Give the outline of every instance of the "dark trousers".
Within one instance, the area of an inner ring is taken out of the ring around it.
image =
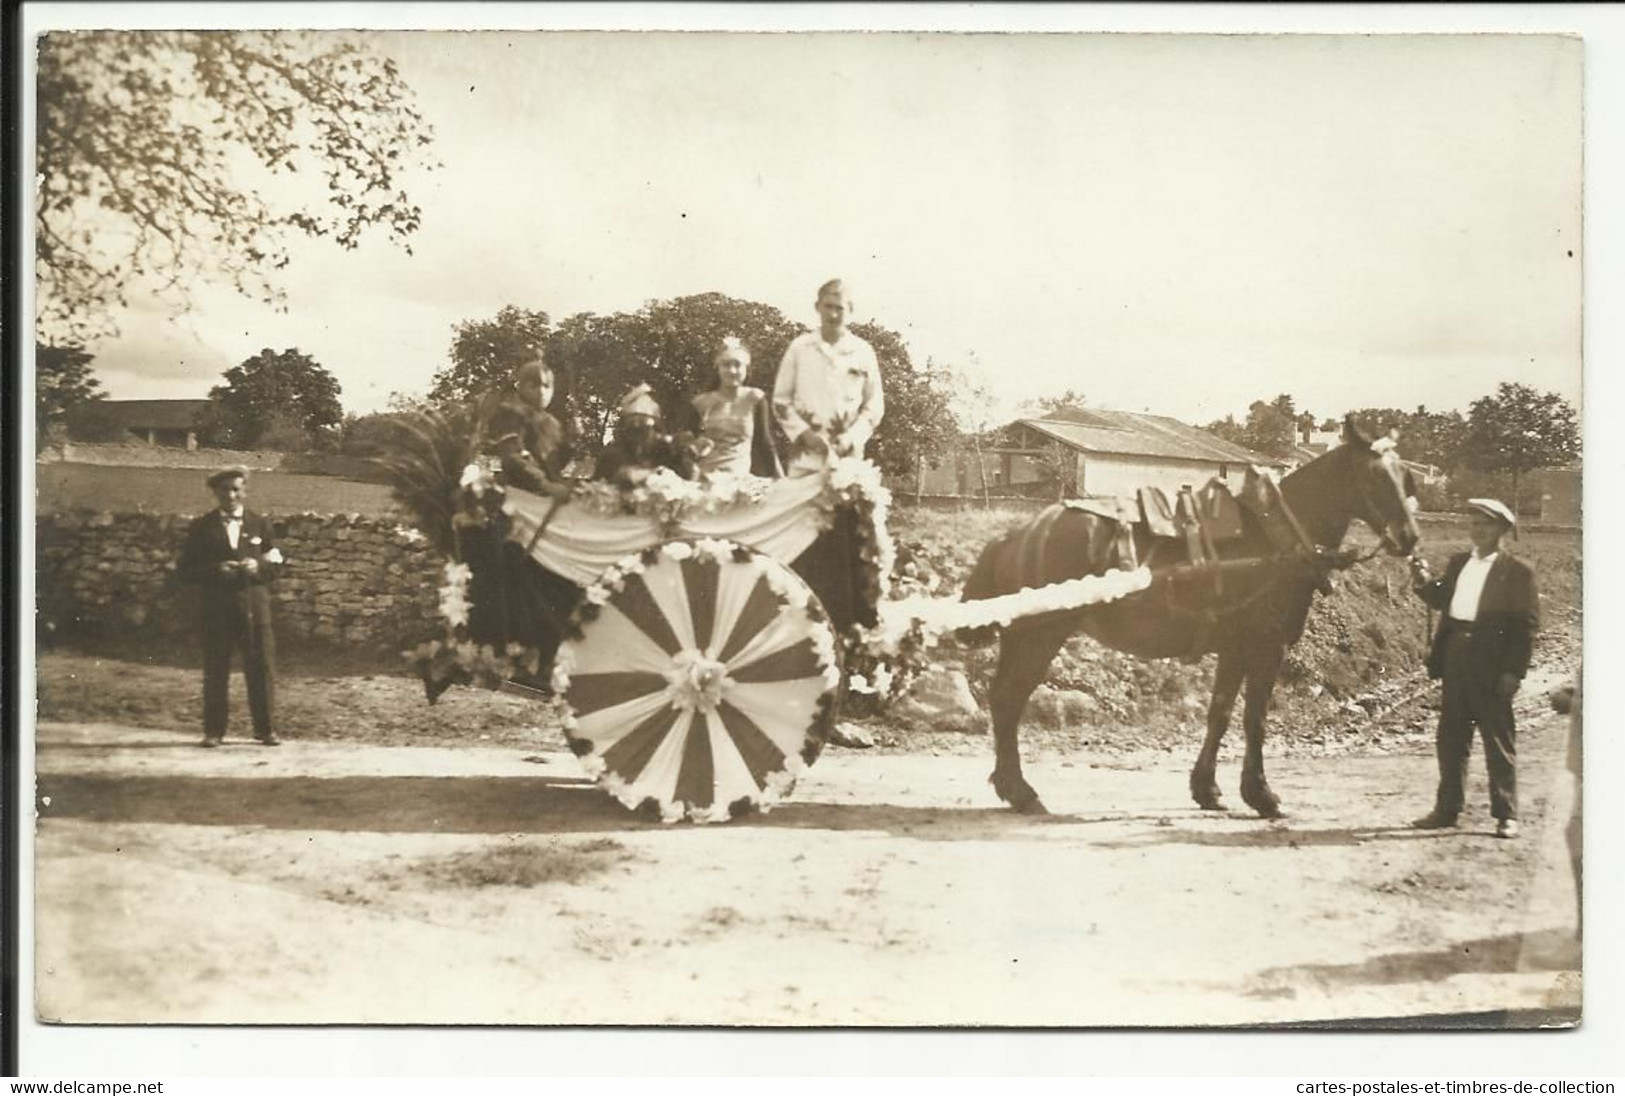
[[[223,619],[213,619],[203,635],[204,680],[204,733],[207,738],[218,739],[224,737],[228,721],[230,672],[233,654],[240,651],[247,688],[249,708],[254,733],[257,738],[273,737],[274,669],[274,648],[269,629],[258,628],[248,615],[233,614]]]
[[[1496,819],[1517,818],[1515,727],[1510,698],[1498,696],[1494,679],[1486,680],[1470,659],[1471,635],[1466,629],[1452,631],[1445,640],[1442,706],[1436,740],[1440,778],[1435,807],[1436,813],[1454,818],[1462,810],[1475,724],[1484,743],[1490,788],[1491,812]]]

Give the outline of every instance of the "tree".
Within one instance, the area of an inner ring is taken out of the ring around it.
[[[881,373],[886,412],[866,452],[883,473],[895,476],[918,475],[921,463],[946,453],[957,433],[951,406],[951,381],[947,371],[928,362],[925,368],[916,367],[900,334],[874,323],[852,324],[852,331],[873,345]]]
[[[1282,458],[1289,456],[1297,443],[1297,432],[1300,422],[1314,420],[1308,413],[1299,414],[1290,395],[1282,394],[1269,401],[1258,400],[1251,403],[1245,424],[1238,424],[1233,415],[1207,424],[1203,429],[1226,440],[1271,457]]]
[[[1282,393],[1271,401],[1256,401],[1250,405],[1248,417],[1244,432],[1244,445],[1264,455],[1279,458],[1289,456],[1296,443],[1296,425],[1298,417],[1292,396]]]
[[[545,351],[551,331],[551,321],[546,312],[506,305],[492,319],[463,321],[454,326],[449,365],[435,375],[429,395],[430,402],[437,405],[466,400],[491,389],[511,385],[515,368],[534,359]]]
[[[1473,471],[1510,474],[1512,499],[1518,500],[1521,476],[1535,469],[1569,464],[1577,460],[1581,449],[1576,409],[1557,393],[1543,393],[1523,384],[1502,382],[1493,395],[1482,397],[1470,405],[1461,451],[1464,465]]]
[[[287,431],[303,432],[307,445],[339,426],[343,419],[339,384],[326,369],[295,348],[278,352],[267,349],[223,373],[226,383],[211,389],[202,432],[210,444],[233,448],[250,448],[270,439],[284,445],[299,443]]]
[[[1060,393],[1037,397],[1024,402],[1024,409],[1030,412],[1036,417],[1042,417],[1085,407],[1088,401],[1083,393],[1069,387]]]
[[[69,412],[83,403],[105,399],[106,394],[100,390],[100,383],[90,368],[94,356],[77,346],[53,346],[36,343],[36,448],[43,446],[53,430],[65,424]]]
[[[1393,429],[1399,430],[1398,451],[1404,459],[1450,471],[1461,464],[1461,449],[1466,433],[1466,421],[1459,412],[1432,412],[1422,405],[1410,412],[1391,408],[1367,408],[1352,412],[1357,425],[1370,437],[1379,436]]]
[[[425,162],[431,131],[392,61],[371,52],[357,36],[327,32],[142,30],[53,32],[39,40],[38,69],[36,240],[40,327],[51,340],[83,343],[118,330],[113,317],[131,284],[148,285],[178,313],[191,306],[190,287],[219,279],[249,297],[283,308],[282,272],[290,263],[289,241],[300,236],[328,238],[349,250],[375,227],[403,246],[419,226],[420,210],[400,188],[402,173]],[[254,174],[292,195],[296,177],[312,179],[303,198],[271,202],[248,182]]]
[[[990,507],[991,503],[983,441],[994,431],[994,417],[997,401],[991,386],[967,369],[958,369],[951,372],[952,384],[951,405],[962,432],[969,437],[976,460],[979,482],[985,507]],[[974,367],[976,360],[973,354],[971,361]]]

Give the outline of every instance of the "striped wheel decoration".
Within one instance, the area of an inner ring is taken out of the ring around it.
[[[589,591],[577,615],[578,634],[560,647],[554,685],[569,711],[565,723],[570,745],[602,786],[631,808],[655,808],[662,820],[723,821],[749,808],[766,808],[789,791],[800,771],[817,758],[833,723],[840,678],[833,629],[812,591],[782,563],[730,541],[673,541],[611,567]]]

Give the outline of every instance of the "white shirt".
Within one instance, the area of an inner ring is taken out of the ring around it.
[[[234,513],[221,511],[225,524],[229,545],[235,552],[238,548],[243,514],[239,509]]]
[[[884,415],[884,399],[877,357],[870,343],[847,331],[833,344],[825,342],[818,330],[794,338],[781,360],[773,391],[773,405],[776,418],[792,443],[809,429],[817,431],[830,441],[832,458],[837,439],[850,449],[851,455],[859,455]],[[789,474],[804,474],[824,467],[821,459],[804,452],[797,452],[790,463]]]
[[[1498,555],[1498,551],[1481,558],[1475,553],[1469,556],[1457,578],[1449,610],[1449,617],[1462,622],[1475,622],[1478,614],[1479,603],[1487,575]]]

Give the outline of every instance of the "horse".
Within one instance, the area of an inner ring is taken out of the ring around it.
[[[1286,650],[1301,636],[1315,592],[1329,589],[1329,571],[1355,562],[1355,555],[1339,550],[1353,520],[1360,519],[1380,536],[1379,550],[1408,557],[1418,543],[1412,484],[1389,440],[1373,444],[1347,417],[1341,443],[1285,476],[1271,494],[1277,503],[1243,505],[1242,536],[1217,543],[1218,565],[1172,570],[1170,541],[1155,542],[1142,521],[1133,528],[1137,558],[1151,567],[1153,587],[1112,602],[1018,618],[1000,629],[998,657],[989,694],[996,759],[990,782],[1000,799],[1021,813],[1047,814],[1039,795],[1023,778],[1018,740],[1020,720],[1031,693],[1045,678],[1055,654],[1070,637],[1081,632],[1112,648],[1145,658],[1218,655],[1205,740],[1189,777],[1192,797],[1203,809],[1225,810],[1215,776],[1217,756],[1239,692],[1244,692],[1245,755],[1241,784],[1242,800],[1264,818],[1282,818],[1281,802],[1266,780],[1263,753],[1266,711]],[[1115,544],[1122,527],[1112,519],[1056,503],[984,548],[960,598],[975,601],[1060,581],[1101,574],[1118,565]]]

